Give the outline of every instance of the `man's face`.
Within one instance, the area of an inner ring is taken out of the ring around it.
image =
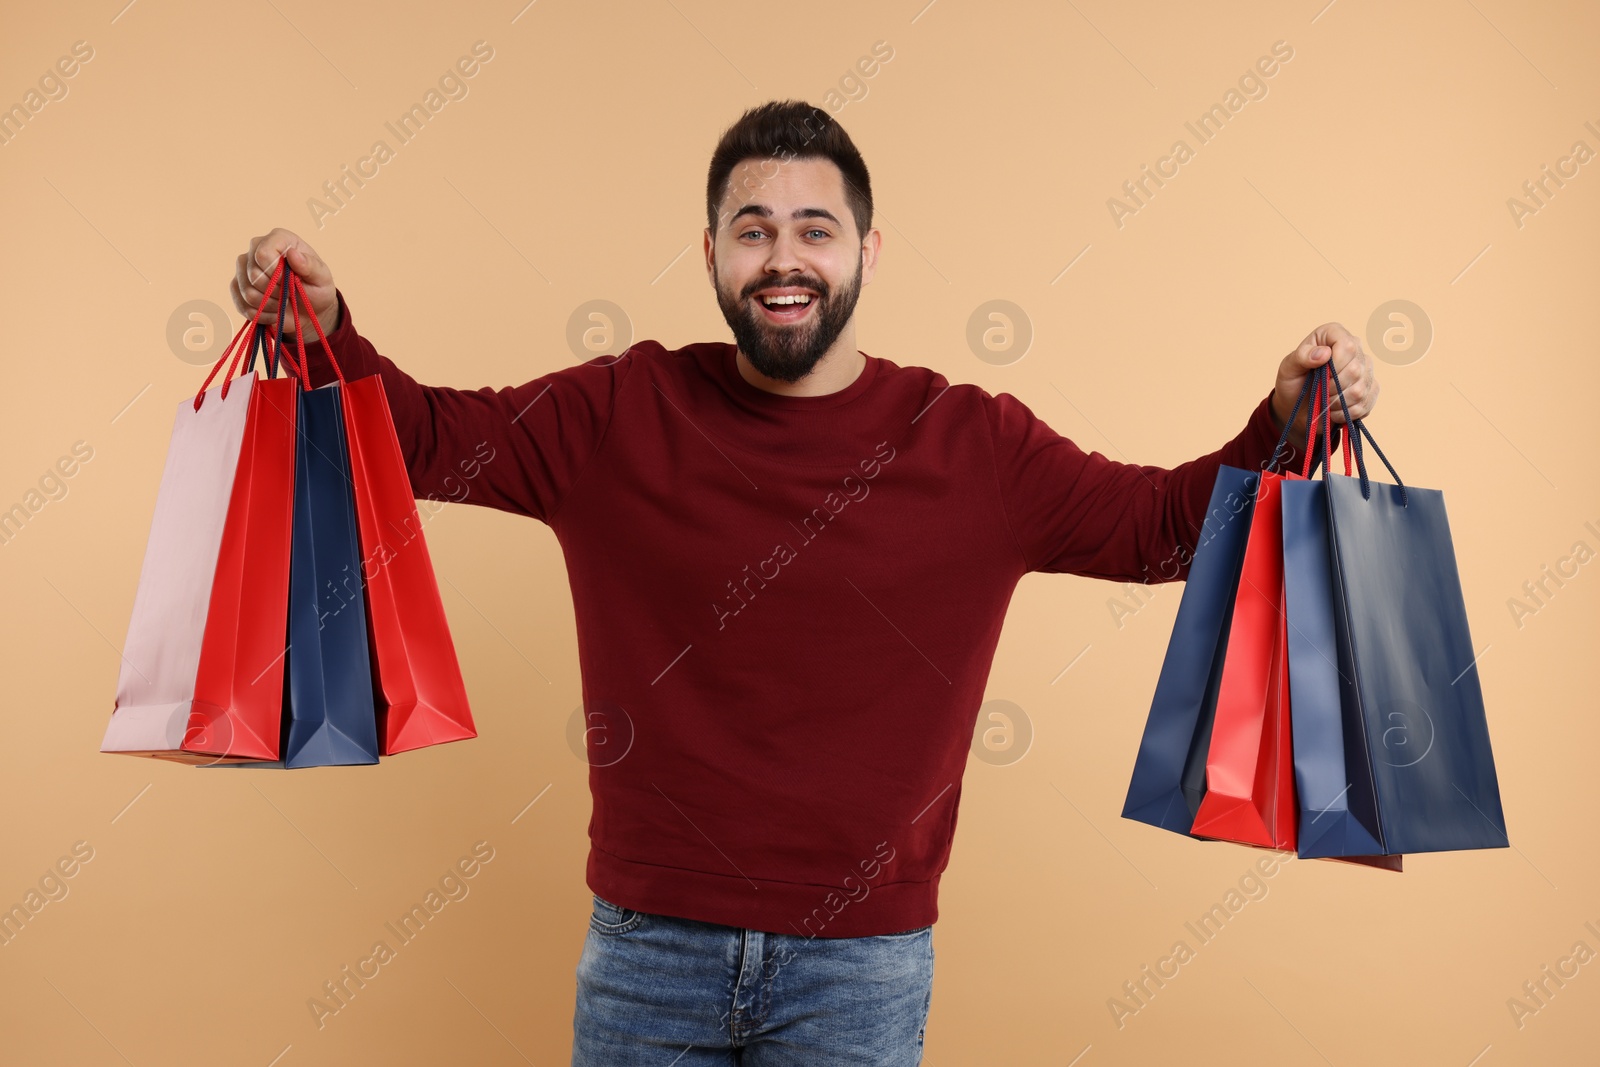
[[[792,383],[802,379],[832,349],[851,320],[861,286],[872,278],[880,235],[875,229],[862,241],[845,200],[842,172],[827,159],[779,160],[750,159],[734,167],[714,235],[708,232],[705,243],[708,266],[720,307],[742,353],[755,369],[767,377]]]

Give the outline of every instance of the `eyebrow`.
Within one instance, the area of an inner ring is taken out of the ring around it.
[[[838,218],[825,209],[818,207],[797,208],[790,216],[794,220],[817,218],[828,220],[836,226],[842,226]],[[730,220],[730,225],[741,217],[747,215],[754,215],[764,218],[773,218],[773,213],[770,208],[759,204],[746,204],[737,211]]]

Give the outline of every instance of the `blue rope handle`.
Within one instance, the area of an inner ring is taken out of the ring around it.
[[[1273,451],[1267,467],[1268,471],[1276,471],[1279,456],[1286,446],[1290,430],[1302,404],[1306,399],[1312,385],[1313,374],[1306,374],[1302,387]]]
[[[1312,392],[1313,384],[1325,378],[1324,367],[1317,367],[1306,374],[1299,394],[1277,442],[1266,469],[1270,471],[1276,471],[1280,455],[1285,450],[1290,430],[1302,404]],[[1316,412],[1307,404],[1307,423],[1306,448],[1313,452],[1312,461],[1306,473],[1309,478],[1321,465],[1326,473],[1326,462],[1330,454],[1325,433],[1320,452],[1316,448],[1316,427],[1319,421]]]
[[[1362,443],[1363,435],[1369,441],[1400,489],[1402,507],[1408,506],[1406,489],[1402,480],[1379,446],[1362,420],[1351,418],[1338,375],[1330,359],[1327,368],[1333,379],[1339,398],[1341,407],[1345,414],[1357,465],[1359,469],[1363,499],[1370,499],[1370,486],[1364,462]]]

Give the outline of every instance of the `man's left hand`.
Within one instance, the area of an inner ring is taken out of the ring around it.
[[[1281,431],[1310,371],[1327,363],[1330,358],[1338,379],[1338,389],[1330,381],[1331,421],[1337,425],[1346,423],[1345,406],[1353,419],[1364,419],[1375,405],[1379,389],[1372,358],[1364,349],[1359,339],[1339,323],[1331,322],[1316,328],[1280,363],[1271,405],[1275,426]],[[1309,396],[1297,415],[1289,436],[1290,444],[1303,449],[1310,405]],[[1339,401],[1342,388],[1343,407]]]

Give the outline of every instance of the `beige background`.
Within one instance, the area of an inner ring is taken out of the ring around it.
[[[174,409],[206,373],[168,346],[169,318],[192,299],[224,304],[235,255],[274,224],[298,230],[328,259],[366,335],[424,383],[510,385],[580,359],[565,341],[573,310],[603,298],[668,345],[728,336],[699,262],[706,160],[718,134],[745,106],[779,96],[830,102],[872,167],[885,238],[881,268],[857,316],[864,351],[1018,396],[1062,433],[1114,457],[1172,466],[1236,432],[1287,350],[1328,319],[1363,333],[1374,309],[1399,298],[1423,308],[1435,334],[1426,356],[1388,352],[1372,427],[1408,482],[1446,491],[1514,849],[1414,857],[1402,876],[1324,863],[1289,863],[1139,1012],[1118,1028],[1107,1003],[1240,882],[1256,853],[1195,843],[1118,816],[1181,587],[1158,587],[1117,627],[1109,582],[1030,574],[1018,588],[987,692],[1020,708],[1033,742],[971,762],[954,858],[944,881],[927,1064],[1592,1063],[1600,1015],[1600,962],[1585,966],[1519,1029],[1506,1002],[1600,929],[1595,643],[1600,570],[1586,565],[1519,628],[1507,602],[1600,528],[1592,438],[1600,162],[1590,162],[1519,228],[1506,201],[1582,142],[1600,151],[1594,5],[1468,2],[977,5],[956,0],[766,5],[654,0],[626,3],[206,3],[10,5],[0,37],[0,102],[18,101],[81,39],[95,54],[0,152],[4,406],[0,426],[0,507],[20,501],[77,440],[94,454],[0,551],[0,639],[8,685],[0,761],[0,905],[19,901],[78,840],[94,855],[0,955],[0,1061],[9,1064],[565,1063],[586,916],[586,770],[564,738],[580,689],[562,557],[548,528],[489,510],[448,505],[427,527],[481,737],[355,769],[246,775],[98,754]],[[480,840],[495,850],[470,889],[319,1031],[305,1003]],[[319,230],[306,202],[356,160],[479,39],[495,52],[448,105]],[[994,366],[968,348],[967,319],[991,298],[1021,306],[1035,334],[1022,359]],[[1294,54],[1209,145],[1184,130],[1280,39]],[[1181,137],[1196,155],[1120,229],[1105,202]],[[845,77],[879,40],[894,52],[869,80]]]

